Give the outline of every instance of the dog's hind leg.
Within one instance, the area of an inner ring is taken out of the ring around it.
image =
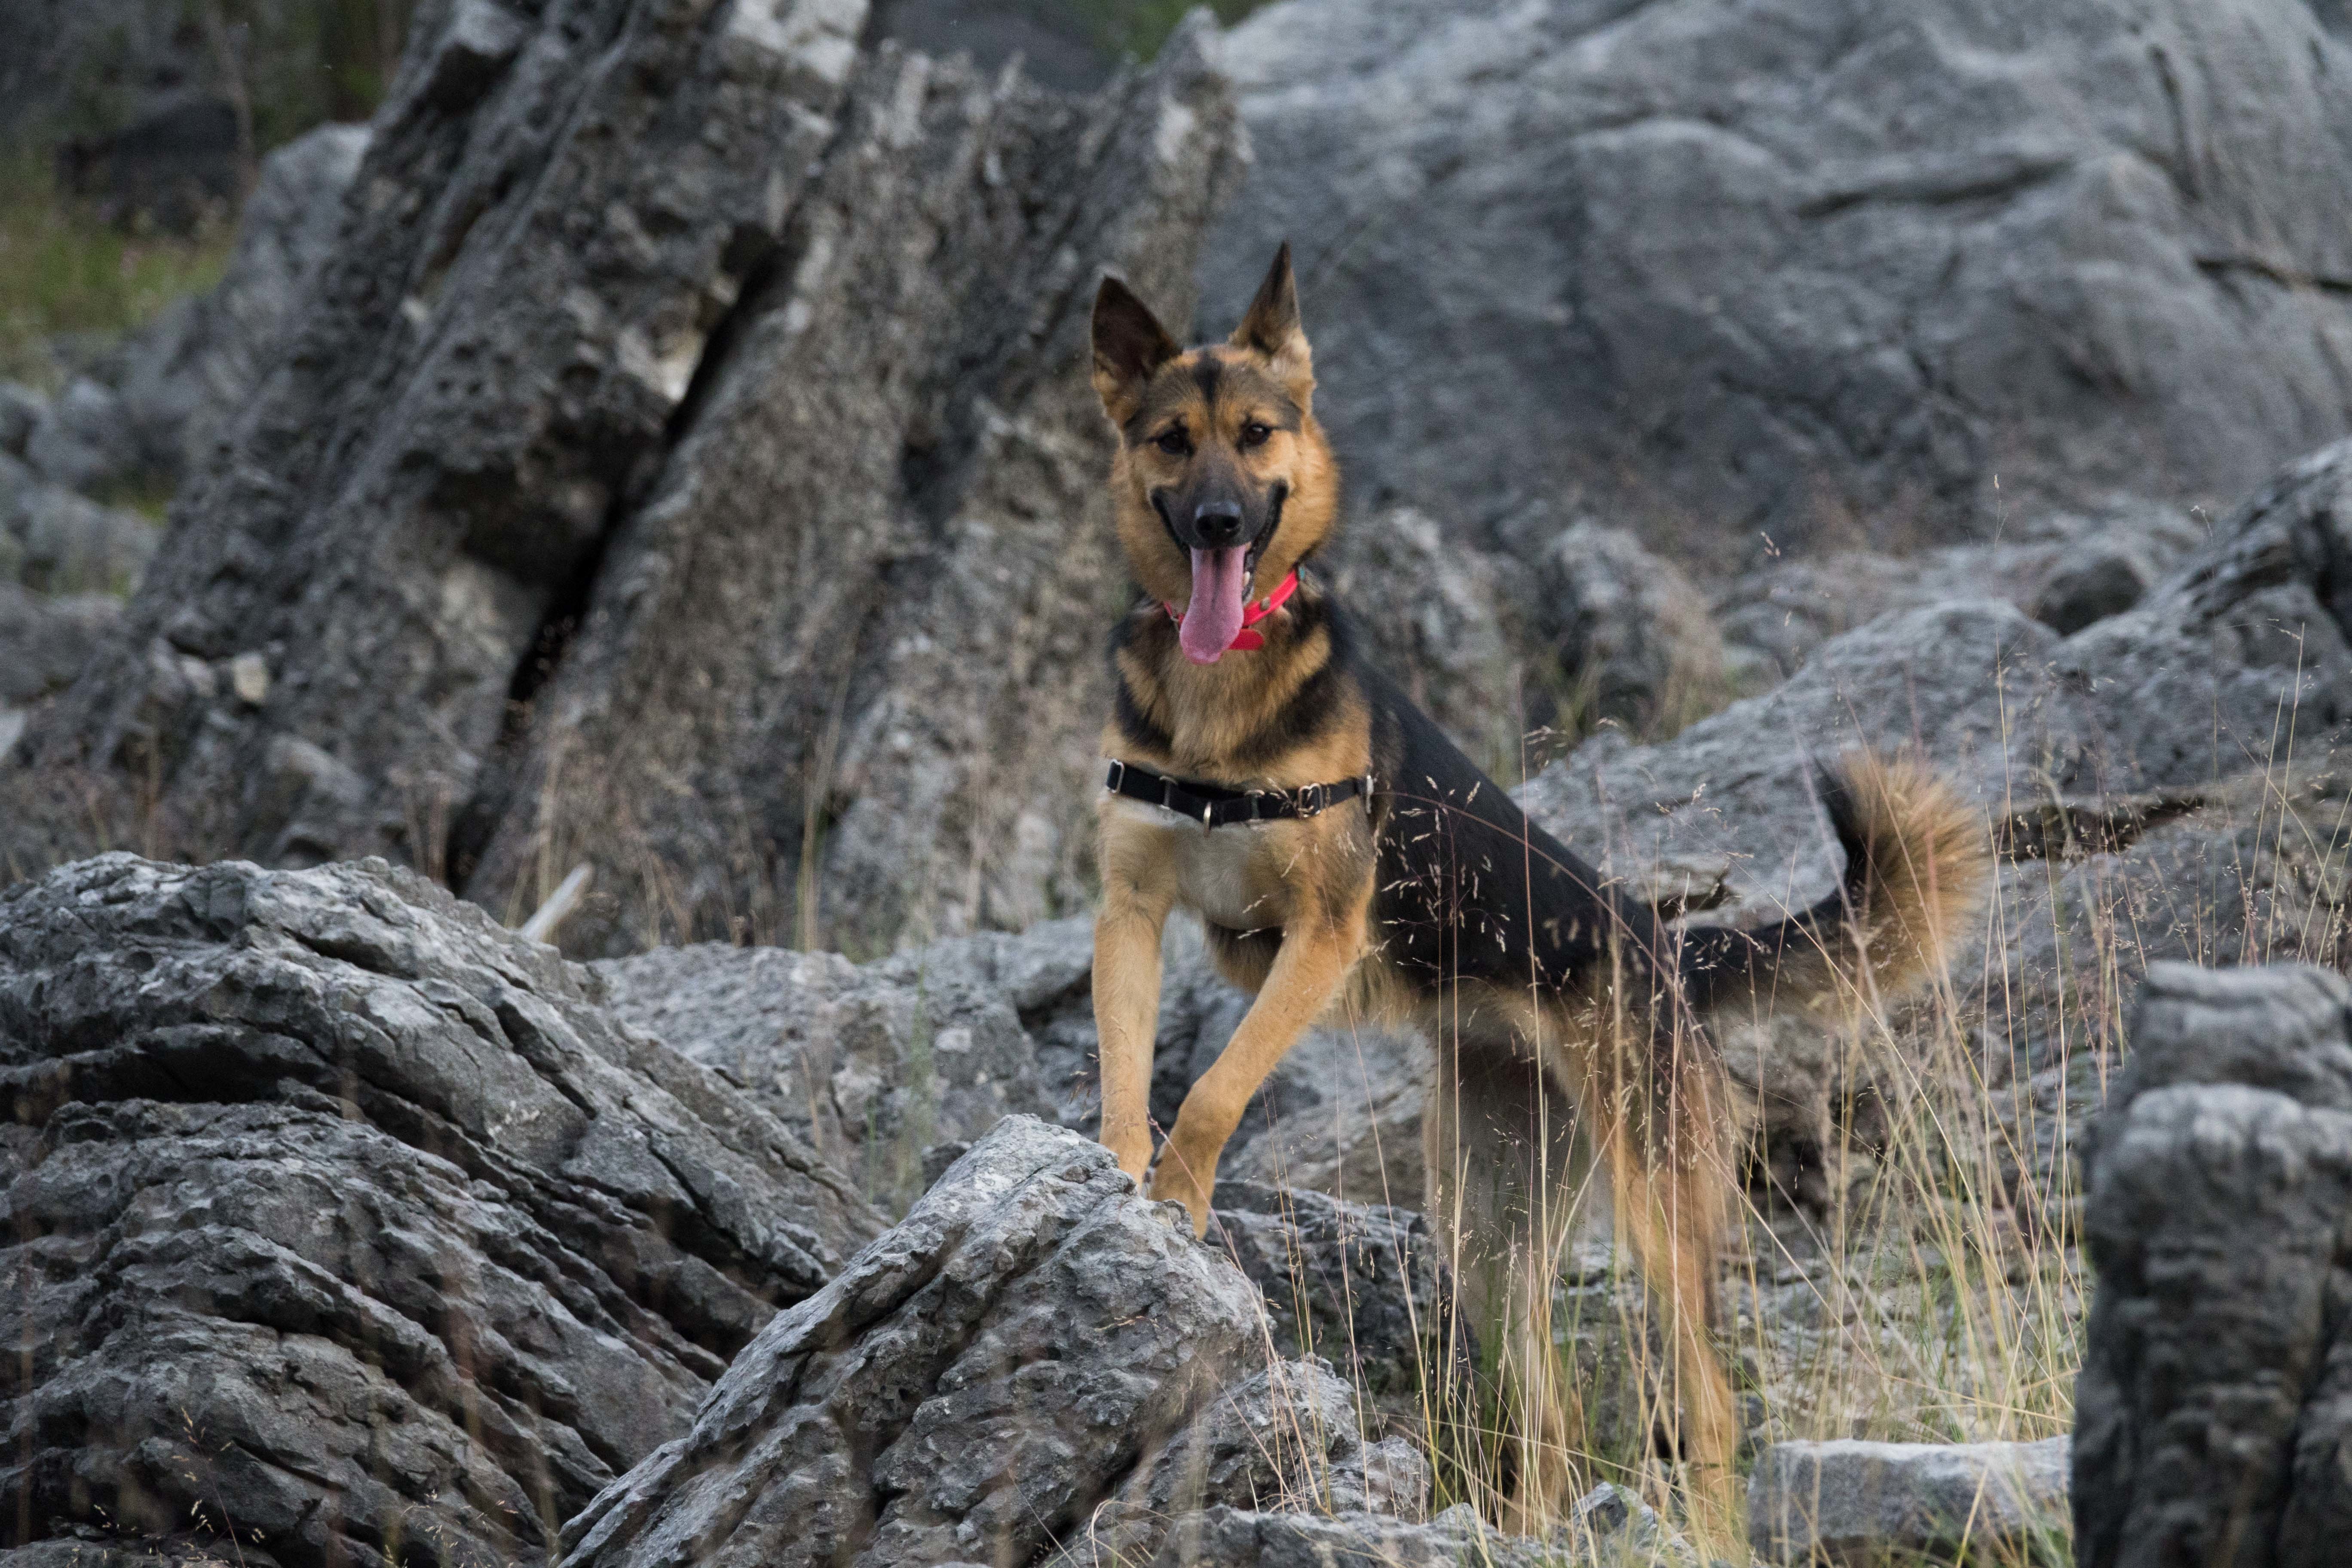
[[[1465,1467],[1494,1490],[1486,1508],[1507,1530],[1538,1533],[1562,1514],[1572,1498],[1585,1441],[1579,1406],[1551,1338],[1551,1289],[1590,1165],[1580,1152],[1573,1104],[1544,1078],[1521,1047],[1447,1039],[1440,1033],[1431,1091],[1423,1118],[1428,1212],[1454,1279],[1458,1311],[1475,1337],[1490,1382],[1468,1405],[1482,1412]]]
[[[1722,1097],[1714,1049],[1684,1014],[1680,1022],[1603,1005],[1566,1037],[1582,1047],[1549,1058],[1556,1079],[1586,1107],[1595,1146],[1603,1155],[1618,1240],[1629,1246],[1641,1268],[1654,1312],[1661,1315],[1673,1382],[1668,1405],[1678,1457],[1686,1467],[1692,1504],[1714,1530],[1736,1531],[1736,1479],[1732,1468],[1739,1430],[1728,1383],[1710,1336],[1716,1315],[1716,1269],[1731,1189],[1719,1134]]]

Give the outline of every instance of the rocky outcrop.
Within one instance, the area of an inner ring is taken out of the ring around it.
[[[487,3],[425,14],[356,178],[365,192],[320,270],[289,357],[191,488],[126,628],[36,736],[45,765],[138,769],[159,784],[158,824],[178,842],[285,863],[383,851],[440,873],[493,908],[536,900],[556,858],[595,860],[603,894],[565,932],[586,950],[739,931],[887,945],[903,931],[1025,923],[1077,897],[1084,850],[1075,815],[1099,704],[1097,623],[1116,578],[1097,494],[1108,438],[1080,363],[1086,300],[1103,267],[1123,268],[1155,298],[1182,299],[1194,240],[1233,164],[1231,114],[1196,26],[1143,79],[1085,102],[888,49],[857,52],[862,8],[736,0],[719,26],[688,29],[655,0],[601,0],[530,18]],[[236,704],[185,669],[247,657],[267,667],[265,700]]]
[[[1937,1559],[2031,1563],[2063,1539],[2067,1513],[2069,1440],[2062,1436],[2033,1443],[1905,1444],[1846,1440],[1775,1445],[1760,1457],[1748,1488],[1749,1543],[1767,1562],[1811,1568],[1865,1568]]]
[[[0,1102],[5,1105],[5,1331],[17,1351],[0,1373],[7,1430],[8,1544],[96,1548],[187,1531],[283,1565],[486,1564],[540,1559],[560,1525],[616,1476],[687,1427],[706,1390],[777,1310],[811,1298],[881,1226],[846,1182],[739,1092],[604,1013],[593,978],[413,876],[375,862],[289,873],[229,863],[194,871],[114,855],[62,868],[0,895]]]
[[[2076,1385],[2073,1479],[2075,1561],[2090,1568],[2251,1561],[2302,1568],[2340,1561],[2352,1490],[2342,1458],[2352,1437],[2344,1382],[2347,1350],[2341,1309],[2346,1213],[2352,1212],[2352,997],[2339,975],[2299,965],[2218,973],[2171,963],[2152,968],[2132,1020],[2132,1058],[2086,1144],[2086,1250],[2097,1279],[2084,1366]]]
[[[1693,557],[1809,544],[1982,537],[2036,494],[2064,500],[2115,486],[2153,496],[2225,500],[2352,424],[2332,348],[2352,307],[2323,284],[2352,265],[2351,44],[2315,7],[2267,0],[2155,0],[2128,7],[1797,0],[1749,6],[1591,5],[1572,0],[1465,11],[1443,0],[1286,0],[1244,21],[1230,50],[1256,169],[1203,256],[1204,318],[1220,322],[1241,306],[1276,240],[1295,237],[1325,417],[1349,459],[1354,494],[1426,506],[1468,534],[1565,494],[1651,536],[1687,537]]]
[[[2179,507],[2119,502],[2090,512],[2047,513],[2003,529],[1995,542],[1946,546],[1902,555],[1842,551],[1772,563],[1738,577],[1716,598],[1715,610],[1735,660],[1748,662],[1768,682],[1791,676],[1822,642],[1889,614],[1959,599],[2003,599],[2064,637],[2134,607],[2181,559],[2207,542],[2208,526]]]
[[[1023,1112],[1091,1129],[1094,1112],[1090,994],[1091,922],[1071,921],[1042,924],[1016,938],[995,932],[940,942],[861,968],[837,954],[707,944],[662,949],[595,965],[615,1015],[739,1085],[895,1214],[929,1186],[925,1151],[978,1140],[1006,1115]],[[1036,1037],[1066,1018],[1086,1020],[1086,1042],[1043,1050]]]
[[[1611,872],[1716,918],[1751,921],[1810,901],[1830,889],[1837,857],[1812,799],[1811,769],[1851,745],[1917,748],[1979,802],[2004,861],[1990,921],[1958,945],[1955,994],[1928,999],[1919,1027],[1973,1039],[1979,1082],[2005,1093],[2035,1125],[2010,1142],[2035,1152],[2018,1174],[2021,1208],[2040,1211],[2070,1187],[2062,1131],[2095,1104],[2120,1048],[2120,1020],[2143,965],[2168,957],[2231,963],[2333,953],[2345,931],[2347,831],[2331,751],[2352,715],[2352,653],[2344,640],[2342,567],[2352,515],[2352,446],[2336,445],[2295,464],[2227,515],[2132,607],[2065,637],[2004,599],[1956,600],[1886,616],[1820,646],[1790,681],[1646,748],[1605,732],[1530,783],[1522,796],[1534,816]],[[1811,1137],[1850,1109],[1857,1053],[1822,1047],[1784,1076],[1769,1041],[1740,1040],[1735,1020],[1724,1029],[1753,1115],[1767,1136]],[[1809,1025],[1815,1042],[1836,1019]]]
[[[1454,1310],[1447,1262],[1425,1217],[1410,1208],[1349,1204],[1310,1190],[1278,1189],[1248,1182],[1220,1179],[1210,1237],[1259,1289],[1265,1300],[1271,1343],[1285,1356],[1318,1356],[1336,1364],[1364,1403],[1367,1425],[1422,1443],[1458,1413],[1455,1407],[1477,1373],[1477,1349]]]
[[[1266,1514],[1381,1515],[1381,1529],[1390,1521],[1419,1521],[1425,1513],[1433,1477],[1422,1450],[1400,1436],[1367,1444],[1360,1429],[1354,1391],[1318,1360],[1277,1363],[1236,1384],[1184,1429],[1139,1465],[1112,1500],[1096,1510],[1047,1562],[1047,1568],[1111,1568],[1139,1563],[1222,1561],[1202,1553],[1218,1529],[1202,1510],[1231,1510]]]
[[[1556,661],[1560,685],[1549,721],[1576,734],[1607,721],[1642,737],[1671,733],[1717,706],[1727,688],[1723,642],[1706,599],[1678,569],[1650,552],[1631,532],[1588,521],[1572,523],[1533,550],[1532,612],[1537,634]],[[1522,526],[1514,534],[1524,542],[1529,534]]]
[[[1255,1288],[1137,1189],[1097,1143],[1026,1118],[1013,1118],[973,1146],[898,1226],[866,1247],[824,1290],[772,1321],[728,1370],[688,1432],[597,1497],[564,1531],[569,1568],[612,1568],[691,1557],[715,1564],[1029,1563],[1078,1531],[1124,1479],[1263,1353]],[[1198,1441],[1236,1454],[1246,1438],[1220,1442],[1213,1426]]]

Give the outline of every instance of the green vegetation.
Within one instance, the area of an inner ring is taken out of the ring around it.
[[[1101,48],[1115,56],[1127,55],[1144,61],[1152,58],[1181,19],[1202,0],[1048,0],[1078,23]],[[1230,26],[1253,12],[1263,0],[1205,0],[1221,23]]]
[[[226,266],[234,234],[226,217],[202,225],[192,237],[128,230],[103,221],[89,205],[61,195],[46,169],[21,156],[0,164],[0,379],[23,381],[53,391],[62,370],[47,346],[52,339],[69,334],[112,336],[151,319],[176,299],[212,287]]]
[[[213,286],[225,268],[234,237],[235,213],[219,203],[185,233],[169,233],[143,216],[111,222],[99,192],[85,198],[67,189],[68,147],[100,143],[126,126],[137,102],[138,84],[154,75],[160,58],[210,73],[209,85],[237,107],[248,181],[252,161],[325,121],[365,119],[381,99],[396,64],[414,0],[179,0],[177,25],[148,37],[122,26],[92,34],[52,112],[26,128],[17,145],[0,154],[0,376],[54,391],[67,370],[52,349],[58,338],[108,339],[151,320],[175,300]]]

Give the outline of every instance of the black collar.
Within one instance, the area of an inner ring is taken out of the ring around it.
[[[1138,764],[1111,761],[1105,785],[1112,794],[1157,805],[1211,827],[1240,823],[1312,817],[1333,805],[1361,795],[1369,808],[1372,787],[1371,774],[1292,790],[1239,791],[1213,784],[1172,778]]]

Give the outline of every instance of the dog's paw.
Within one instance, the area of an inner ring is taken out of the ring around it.
[[[1183,1171],[1171,1169],[1165,1159],[1155,1174],[1150,1193],[1154,1203],[1181,1205],[1188,1215],[1195,1237],[1205,1237],[1210,1215],[1209,1194]]]

